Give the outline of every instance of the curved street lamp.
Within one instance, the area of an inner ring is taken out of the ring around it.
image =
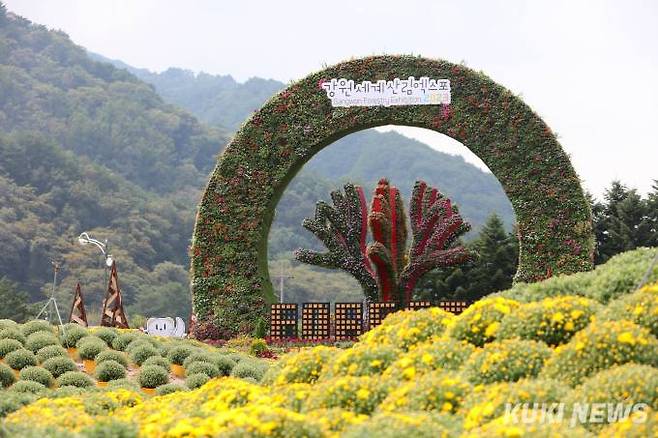
[[[101,252],[105,259],[105,264],[107,268],[111,267],[114,261],[113,256],[107,253],[108,249],[108,241],[107,239],[103,242],[93,238],[91,238],[87,232],[82,232],[78,237],[78,242],[84,246],[88,244],[92,244],[96,246]]]

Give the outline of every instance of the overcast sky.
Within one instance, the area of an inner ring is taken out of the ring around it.
[[[652,129],[658,126],[658,1],[442,1],[348,1],[314,2],[310,1],[112,0],[4,0],[8,9],[33,21],[67,32],[74,42],[102,55],[158,72],[172,66],[216,74],[230,74],[240,81],[253,76],[289,81],[348,58],[376,54],[413,54],[461,62],[484,73],[521,96],[557,132],[586,188],[599,196],[614,178],[647,193],[653,180],[658,178],[658,140]],[[464,147],[441,139],[440,135],[405,131],[440,149],[463,154],[470,161],[476,161]]]

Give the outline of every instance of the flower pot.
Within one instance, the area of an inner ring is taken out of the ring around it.
[[[100,388],[104,388],[108,386],[108,382],[98,381],[96,382],[96,386]]]
[[[148,388],[142,387],[141,390],[148,395],[155,395],[156,390],[154,389],[156,388]]]
[[[172,364],[171,367],[172,373],[176,376],[182,378],[186,377],[185,376],[185,370],[182,365]]]
[[[16,378],[18,379],[20,375],[20,370],[17,370],[12,368],[13,373],[14,373]]]
[[[70,347],[66,349],[69,356],[72,360],[77,361],[78,359],[77,350],[78,349],[74,347]]]
[[[92,360],[84,359],[83,362],[85,370],[88,374],[93,374],[95,370],[96,366],[96,364],[95,360]]]

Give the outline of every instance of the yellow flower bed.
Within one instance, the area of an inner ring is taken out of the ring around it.
[[[321,346],[294,351],[276,361],[258,383],[233,377],[214,378],[198,389],[151,397],[135,390],[87,388],[40,389],[36,394],[25,394],[9,387],[0,398],[0,410],[8,436],[63,436],[86,437],[96,436],[155,437],[363,437],[367,436],[472,437],[577,437],[599,432],[603,436],[646,436],[654,432],[658,419],[658,340],[652,333],[657,285],[652,285],[602,307],[582,297],[555,297],[528,304],[498,297],[482,300],[457,317],[438,309],[395,313],[349,349]],[[608,425],[568,425],[563,422],[543,424],[537,422],[519,423],[507,410],[509,404],[601,402],[646,402],[650,410],[644,424],[627,419]]]

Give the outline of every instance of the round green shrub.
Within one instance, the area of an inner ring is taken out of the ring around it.
[[[128,344],[124,350],[129,356],[133,350],[146,346],[155,349],[155,347],[142,336],[132,341]]]
[[[120,333],[116,336],[112,342],[112,348],[120,351],[124,351],[127,346],[134,340],[139,336],[137,332],[123,332],[125,333]]]
[[[41,367],[35,366],[29,366],[22,369],[19,374],[20,380],[29,381],[34,381],[40,383],[46,387],[52,386],[54,379],[52,374],[47,370]]]
[[[85,360],[94,360],[97,355],[108,348],[104,341],[99,338],[92,339],[95,337],[89,336],[80,340],[77,345],[79,357]]]
[[[204,351],[199,351],[201,352],[196,352],[189,355],[183,362],[182,367],[186,368],[192,363],[196,362],[200,362],[213,363],[214,358],[212,354]]]
[[[53,326],[48,321],[42,320],[33,320],[26,323],[21,326],[21,330],[22,334],[26,337],[34,333],[42,331],[46,332],[53,333]]]
[[[48,392],[48,388],[44,385],[36,381],[26,380],[20,380],[9,388],[9,391],[17,392],[22,393],[28,393],[33,394],[38,396],[44,394]]]
[[[108,349],[101,352],[96,356],[95,360],[97,364],[101,363],[108,360],[114,361],[120,363],[124,368],[128,368],[128,361],[125,354],[121,352],[113,350]]]
[[[474,352],[464,365],[463,370],[466,377],[474,384],[485,384],[503,381],[515,381],[525,377],[536,377],[541,370],[545,362],[551,355],[552,351],[547,345],[541,342],[526,340],[513,339],[493,342]]]
[[[450,338],[442,338],[430,344],[423,344],[415,348],[401,356],[386,369],[382,375],[386,379],[391,379],[413,380],[418,376],[436,370],[458,370],[477,348],[465,341],[460,341]],[[322,363],[315,366],[322,368]],[[316,378],[319,371],[316,369]],[[288,374],[291,370],[285,370]],[[295,369],[294,363],[293,370]]]
[[[213,364],[219,369],[220,375],[225,376],[230,376],[232,369],[236,366],[236,362],[230,358],[222,354],[216,354],[213,358]]]
[[[486,298],[476,302],[455,318],[454,323],[449,331],[450,337],[459,340],[463,340],[481,348],[486,343],[491,342],[496,338],[500,323],[506,316],[514,312],[520,306],[517,301],[499,297],[494,297],[490,298]]]
[[[380,374],[400,355],[400,350],[392,346],[386,345],[381,345],[376,348],[372,348],[369,344],[364,343],[360,343],[349,349],[335,351],[336,357],[326,368],[325,377],[352,375],[356,376]],[[237,366],[244,364],[248,365],[255,364],[256,362],[242,360]]]
[[[38,362],[42,363],[49,359],[53,357],[68,357],[68,353],[62,346],[58,345],[48,345],[38,350],[36,354]]]
[[[117,337],[119,333],[116,329],[108,327],[101,327],[93,330],[92,335],[101,338],[108,346],[112,346],[113,341]]]
[[[125,389],[137,391],[141,388],[138,383],[133,380],[126,378],[119,379],[108,382],[108,388],[113,389]]]
[[[248,361],[240,361],[232,370],[231,375],[238,378],[244,378],[251,377],[257,381],[261,380],[267,369],[267,367],[254,362]]]
[[[505,316],[502,320],[496,337],[502,339],[519,338],[540,341],[552,346],[563,344],[569,341],[575,333],[586,327],[600,309],[600,304],[590,299],[573,296],[548,298],[537,302],[523,304],[513,312]]]
[[[141,366],[148,358],[159,355],[157,350],[151,345],[147,343],[143,344],[139,344],[131,350],[129,352],[130,357],[133,362]]]
[[[195,374],[187,376],[185,382],[186,386],[191,390],[199,388],[207,383],[211,379],[205,374]]]
[[[81,326],[77,324],[68,324],[64,327],[64,331],[60,336],[62,345],[67,348],[75,348],[80,340],[85,337],[89,336],[88,330]]]
[[[613,366],[632,362],[640,364],[658,365],[658,340],[648,330],[629,321],[595,321],[575,335],[568,343],[557,348],[552,356],[546,363],[542,372],[545,377],[558,379],[567,383],[572,386],[578,385],[587,377],[595,373]]]
[[[53,390],[49,396],[49,398],[63,398],[68,397],[79,396],[88,393],[90,389],[72,386],[68,386],[58,387],[57,389]]]
[[[162,385],[158,387],[157,386],[156,393],[158,395],[165,395],[180,391],[189,391],[188,387],[185,386],[181,384],[175,383],[170,383],[168,384]]]
[[[57,378],[57,382],[60,387],[67,386],[73,386],[81,388],[86,388],[94,386],[94,380],[86,374],[82,372],[76,371],[69,371],[64,373]]]
[[[155,388],[161,385],[168,383],[169,379],[169,375],[162,367],[153,365],[151,366],[146,366],[141,368],[138,378],[139,383],[141,387],[148,388]]]
[[[16,380],[15,374],[12,369],[8,366],[4,364],[0,363],[0,384],[4,388],[11,386]]]
[[[36,399],[35,395],[30,393],[14,392],[7,391],[0,399],[0,418],[3,418],[10,413],[15,411],[26,405],[32,403]]]
[[[420,377],[414,381],[404,383],[393,390],[382,403],[381,407],[391,407],[391,409],[399,409],[407,411],[433,411],[454,414],[458,411],[465,397],[470,393],[472,386],[459,374],[453,371],[434,371]]]
[[[16,339],[8,338],[0,339],[0,358],[4,358],[8,353],[21,349],[23,349],[23,344]]]
[[[245,354],[239,353],[232,353],[225,355],[232,360],[237,364],[244,360],[249,360],[252,358],[251,357]]]
[[[105,360],[96,366],[95,373],[98,381],[105,382],[115,380],[126,377],[126,369],[118,362],[111,360]]]
[[[59,345],[59,341],[55,335],[51,332],[40,331],[30,334],[26,339],[25,348],[35,353],[42,348],[48,346],[55,345]]]
[[[179,345],[169,350],[167,354],[167,358],[174,364],[178,365],[182,365],[187,357],[194,353],[194,348],[184,345]]]
[[[7,364],[13,369],[18,370],[28,366],[37,366],[37,361],[36,356],[31,351],[24,349],[20,349],[11,352],[6,355],[4,359]]]
[[[186,373],[190,375],[199,374],[205,374],[211,378],[217,377],[219,374],[219,370],[214,364],[205,362],[192,362],[186,369]]]
[[[162,367],[164,369],[168,372],[170,371],[171,365],[170,361],[167,359],[161,356],[152,356],[148,358],[142,363],[142,366],[149,366],[153,365]]]
[[[60,356],[62,357],[53,357],[43,362],[41,366],[52,374],[54,378],[58,378],[64,373],[78,370],[78,368],[74,361],[68,357]]]
[[[650,287],[646,287],[631,294],[626,295],[612,302],[596,316],[601,320],[616,320],[623,319],[631,321],[640,326],[647,328],[654,336],[658,338],[658,291],[654,291]]]
[[[0,332],[0,339],[13,339],[19,341],[22,345],[25,343],[26,339],[24,335],[22,333],[18,328],[8,328],[1,331]]]
[[[571,406],[575,403],[604,403],[622,403],[626,405],[645,403],[652,410],[658,410],[658,369],[650,366],[629,363],[604,370],[591,376],[584,380],[582,384],[571,391],[567,396],[565,401],[567,406]],[[599,429],[606,423],[593,423],[585,426],[591,429]]]
[[[0,319],[0,330],[3,330],[9,328],[16,328],[18,327],[18,323],[10,319]]]
[[[540,404],[544,403],[548,404],[564,402],[569,387],[555,380],[547,379],[522,379],[515,382],[502,382],[486,385],[476,385],[463,401],[461,411],[464,418],[464,426],[469,429],[483,425],[496,418],[503,416],[506,411],[506,404],[528,403],[531,407],[534,403]]]

